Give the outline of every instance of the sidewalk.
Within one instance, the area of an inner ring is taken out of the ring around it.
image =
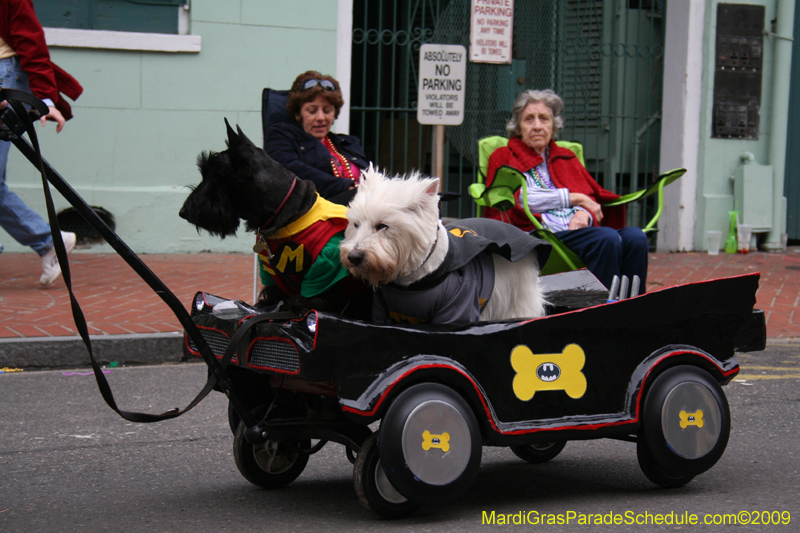
[[[74,291],[85,316],[98,359],[105,362],[117,361],[124,364],[176,362],[181,360],[181,327],[169,308],[133,271],[117,254],[88,253],[76,250],[70,259]],[[55,367],[88,365],[88,355],[77,333],[71,312],[68,293],[61,277],[49,288],[39,287],[40,259],[33,253],[2,253],[0,257],[0,367]],[[800,317],[795,315],[800,299],[800,248],[790,248],[788,252],[780,254],[753,253],[746,255],[710,255],[703,253],[651,254],[647,290],[653,291],[672,285],[754,272],[761,272],[760,288],[757,297],[757,307],[765,311],[768,337],[773,341],[800,337]],[[141,258],[186,307],[198,290],[249,302],[253,299],[253,254],[143,254]]]
[[[182,358],[182,327],[168,306],[116,253],[85,253],[78,249],[70,256],[73,290],[87,322],[96,359],[105,364],[154,364],[179,362]],[[0,368],[43,368],[89,366],[89,358],[86,348],[78,335],[72,315],[68,292],[62,277],[47,289],[39,286],[40,260],[35,253],[2,253],[0,257]],[[150,268],[187,308],[196,292],[202,290],[225,297],[253,301],[253,254],[216,254],[200,253],[141,255],[142,261]]]

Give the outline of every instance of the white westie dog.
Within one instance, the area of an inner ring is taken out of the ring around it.
[[[340,249],[340,260],[353,276],[364,279],[376,289],[374,320],[381,322],[448,324],[464,325],[473,322],[545,315],[545,303],[539,284],[539,261],[545,262],[551,246],[509,224],[491,219],[464,219],[445,227],[439,218],[438,197],[438,178],[423,178],[417,173],[404,177],[388,178],[371,167],[362,173],[357,193],[347,209],[348,225]]]

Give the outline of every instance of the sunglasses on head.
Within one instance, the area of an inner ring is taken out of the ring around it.
[[[317,86],[318,85],[324,89],[328,91],[334,91],[336,90],[334,85],[331,81],[327,80],[310,79],[305,82],[302,87],[302,90],[307,90]]]

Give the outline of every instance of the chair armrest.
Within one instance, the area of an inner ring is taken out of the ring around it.
[[[525,180],[523,175],[518,171],[508,166],[503,166],[499,168],[491,185],[487,187],[482,183],[474,183],[469,186],[469,192],[479,206],[486,207],[490,207],[502,211],[506,211],[514,207],[515,201],[514,194],[521,187],[525,187]]]
[[[678,168],[661,175],[657,179],[649,188],[622,196],[616,200],[603,204],[603,207],[611,207],[621,205],[644,198],[653,194],[653,193],[663,191],[664,187],[670,184],[685,174],[687,170],[683,168]]]
[[[468,187],[468,191],[471,197],[480,205],[482,205],[483,201],[481,197],[484,193],[487,187],[482,183],[473,183]]]
[[[655,214],[642,230],[646,233],[657,231],[656,225],[663,211],[663,192],[664,188],[685,174],[687,170],[683,168],[678,168],[661,175],[651,186],[644,190],[622,196],[615,201],[603,204],[603,207],[610,207],[620,205],[644,198],[656,192],[658,192],[657,209]]]

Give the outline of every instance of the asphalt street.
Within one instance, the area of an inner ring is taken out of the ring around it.
[[[485,448],[478,480],[463,498],[445,507],[425,507],[408,519],[385,522],[359,504],[352,485],[352,468],[341,445],[330,444],[311,458],[304,473],[290,486],[269,492],[251,485],[237,472],[232,453],[232,436],[226,420],[226,398],[214,392],[194,410],[177,419],[153,424],[135,424],[123,420],[105,405],[88,370],[28,371],[0,375],[0,529],[3,533],[128,531],[186,532],[349,531],[467,531],[503,528],[543,531],[727,531],[733,528],[722,525],[579,525],[576,518],[568,525],[485,525],[486,517],[525,515],[618,515],[630,517],[695,515],[699,518],[746,513],[750,521],[792,520],[789,524],[736,526],[735,531],[797,531],[800,521],[800,455],[797,444],[800,422],[800,344],[771,344],[765,352],[741,355],[741,376],[725,388],[732,411],[732,434],[726,453],[715,467],[680,489],[660,489],[651,484],[638,468],[634,443],[605,440],[570,442],[560,456],[543,466],[524,463],[505,448]],[[187,404],[205,381],[205,365],[195,363],[106,369],[118,403],[123,409],[159,412]]]

